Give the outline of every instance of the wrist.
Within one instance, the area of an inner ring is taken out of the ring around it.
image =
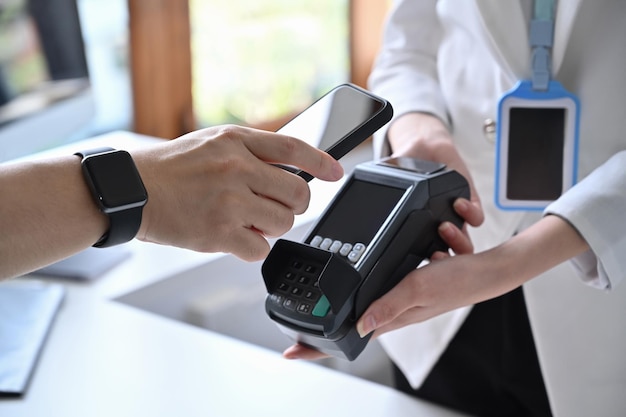
[[[390,127],[388,131],[388,139],[394,154],[401,154],[407,156],[412,156],[435,161],[444,156],[454,147],[450,133],[446,125],[438,118],[430,114],[414,112],[405,114],[396,119]]]
[[[137,240],[150,241],[148,237],[149,225],[154,214],[152,208],[161,204],[156,201],[159,199],[158,187],[156,190],[154,185],[163,184],[163,179],[157,178],[158,170],[151,169],[153,165],[149,162],[153,156],[151,149],[142,149],[131,152],[132,157],[136,165],[136,167],[143,181],[147,193],[150,197],[143,209],[142,217],[140,226],[136,236]],[[165,172],[169,171],[165,168]]]
[[[129,152],[115,150],[111,148],[99,148],[85,151],[78,152],[74,154],[82,158],[81,167],[85,182],[98,208],[108,219],[109,226],[107,231],[99,238],[93,246],[98,247],[106,247],[124,243],[132,239],[137,235],[141,222],[143,207],[147,201],[147,193],[135,164]]]
[[[487,265],[485,276],[487,281],[486,287],[495,292],[490,297],[498,296],[506,293],[522,285],[533,277],[532,265],[532,249],[524,242],[512,238],[505,242],[483,253],[484,257],[480,261],[483,265]]]
[[[73,173],[72,178],[72,183],[76,184],[76,190],[81,190],[79,197],[80,201],[76,204],[77,208],[83,207],[82,213],[91,221],[87,222],[95,227],[89,228],[89,229],[94,231],[94,233],[88,233],[97,239],[105,233],[109,227],[109,221],[107,217],[99,208],[93,197],[92,193],[84,179],[84,175],[82,171],[81,160],[74,155],[62,157],[68,159],[71,163]],[[83,228],[86,228],[86,223],[83,223]]]

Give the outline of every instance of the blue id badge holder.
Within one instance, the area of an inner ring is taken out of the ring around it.
[[[505,210],[542,210],[569,188],[575,184],[577,177],[580,106],[578,98],[556,81],[550,79],[550,51],[552,43],[554,21],[553,16],[554,3],[549,0],[535,0],[535,16],[531,22],[530,33],[530,45],[532,49],[532,79],[518,82],[516,86],[501,97],[498,106],[496,141],[496,171],[495,202],[498,207]]]
[[[579,111],[580,107],[578,98],[566,90],[556,81],[550,81],[546,91],[533,90],[530,81],[520,81],[515,88],[504,95],[499,101],[496,143],[496,203],[499,208],[511,210],[542,210],[551,202],[559,198],[562,193],[575,184],[577,176]]]

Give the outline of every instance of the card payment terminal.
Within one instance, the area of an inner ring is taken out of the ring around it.
[[[441,164],[408,158],[389,158],[381,161],[359,164],[302,243],[278,239],[262,266],[262,273],[268,293],[265,305],[267,313],[291,339],[302,344],[331,355],[353,360],[363,351],[370,337],[360,338],[355,326],[357,320],[371,303],[389,290],[433,252],[448,249],[437,233],[438,225],[443,221],[450,221],[461,227],[463,220],[453,211],[452,204],[458,197],[469,198],[469,187],[464,177]]]

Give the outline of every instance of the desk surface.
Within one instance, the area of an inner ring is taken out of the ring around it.
[[[88,291],[70,291],[51,334],[26,397],[20,400],[4,400],[0,402],[0,415],[13,417],[60,416],[280,416],[346,415],[357,416],[455,416],[434,406],[418,402],[392,389],[309,363],[283,360],[278,354],[201,329],[163,318],[114,302],[91,297]]]
[[[25,397],[21,399],[0,400],[0,416],[22,417],[57,416],[69,417],[100,416],[316,416],[458,416],[458,414],[415,400],[393,389],[303,361],[287,361],[277,353],[205,330],[159,316],[116,302],[112,298],[139,287],[208,261],[213,256],[133,241],[130,245],[132,257],[93,283],[65,283],[67,296],[52,329]],[[128,133],[104,139],[109,143],[127,139]]]

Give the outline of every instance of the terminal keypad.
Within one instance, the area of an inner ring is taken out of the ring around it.
[[[284,273],[275,293],[270,295],[270,300],[274,303],[288,310],[297,312],[306,315],[311,315],[317,317],[325,317],[330,309],[330,305],[328,299],[321,292],[318,285],[320,275],[322,271],[322,265],[296,259],[292,259]]]

